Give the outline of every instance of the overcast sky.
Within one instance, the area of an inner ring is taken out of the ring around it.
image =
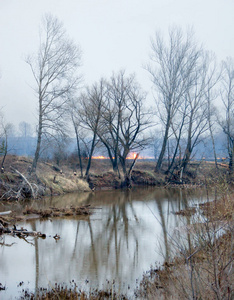
[[[149,60],[150,44],[150,39],[154,34],[156,30],[161,30],[166,33],[169,26],[177,25],[185,29],[189,26],[193,26],[197,39],[207,49],[215,52],[219,61],[229,56],[234,56],[234,0],[105,0],[0,0],[0,108],[2,107],[7,121],[18,125],[19,122],[24,121],[36,124],[36,114],[37,100],[30,87],[34,84],[29,67],[23,60],[26,55],[37,51],[39,43],[38,37],[39,27],[43,14],[50,12],[62,20],[69,35],[82,48],[82,66],[81,71],[84,75],[85,83],[89,85],[102,76],[109,77],[113,72],[125,68],[128,73],[135,72],[138,80],[144,89],[149,92],[149,99],[153,98],[150,91],[151,85],[149,74],[141,67]]]

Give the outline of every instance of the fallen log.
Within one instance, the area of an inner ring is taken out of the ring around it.
[[[35,193],[31,183],[30,183],[24,175],[14,168],[12,167],[10,167],[10,169],[17,173],[26,183],[29,187],[30,188],[33,199],[35,199]],[[22,190],[18,191],[21,192],[21,191]]]
[[[23,237],[32,236],[37,237],[46,238],[46,234],[40,233],[42,232],[32,231],[28,231],[28,230],[23,228],[19,229],[18,230],[14,224],[14,227],[12,229],[5,227],[0,223],[0,234],[10,234],[15,235],[19,237]]]
[[[13,212],[11,211],[6,211],[4,212],[0,212],[0,216],[5,215],[11,214]]]

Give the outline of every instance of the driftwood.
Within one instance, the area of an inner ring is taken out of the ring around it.
[[[12,211],[7,211],[3,212],[0,212],[0,216],[7,215],[12,213]]]
[[[33,188],[31,184],[23,174],[21,173],[16,169],[12,167],[10,167],[10,169],[17,173],[26,183],[29,187],[30,188],[33,199],[35,199],[35,193]],[[22,190],[18,191],[18,193],[22,192],[20,191]]]
[[[42,234],[41,232],[33,231],[28,231],[28,230],[23,228],[23,226],[21,229],[17,229],[15,225],[14,225],[12,229],[5,227],[0,223],[0,234],[9,234],[16,235],[16,236],[24,238],[30,236],[45,238],[46,238],[46,234]]]

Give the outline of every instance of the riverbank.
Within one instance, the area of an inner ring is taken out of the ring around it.
[[[36,174],[29,175],[29,171],[33,160],[30,158],[8,155],[5,162],[4,173],[0,173],[0,200],[19,200],[27,198],[32,198],[36,199],[48,195],[59,195],[74,192],[81,192],[110,189],[118,189],[123,187],[123,176],[117,174],[111,171],[111,165],[109,160],[93,160],[89,176],[87,180],[80,178],[79,169],[75,168],[74,164],[64,163],[59,166],[55,165],[51,162],[39,162]],[[218,172],[213,163],[201,162],[193,162],[190,166],[187,172],[183,176],[182,183],[178,174],[171,177],[167,175],[163,172],[159,173],[154,173],[155,162],[151,160],[138,160],[132,173],[131,179],[133,186],[163,186],[167,187],[180,186],[186,188],[192,186],[203,186],[212,181],[214,185],[219,178],[227,176],[227,169],[225,165],[220,165]]]
[[[74,192],[84,192],[97,190],[118,189],[123,187],[123,180],[119,175],[111,171],[111,166],[109,160],[93,160],[91,171],[87,180],[80,178],[79,170],[74,168],[74,166],[65,163],[60,166],[58,166],[48,162],[39,162],[38,165],[36,174],[29,175],[29,172],[32,162],[30,158],[21,157],[10,155],[6,157],[4,173],[0,173],[0,200],[21,200],[27,198],[38,198],[49,195],[59,195]],[[154,166],[154,162],[146,162],[142,165],[138,164],[140,170],[133,170],[132,175],[132,185],[147,185],[160,186],[165,183],[165,176],[162,174],[155,175],[153,171]]]
[[[9,201],[16,200],[21,200],[27,198],[32,198],[36,199],[50,195],[57,195],[74,192],[83,192],[90,191],[88,183],[74,174],[73,170],[68,167],[64,166],[64,169],[47,162],[39,162],[36,174],[29,175],[29,171],[32,163],[32,159],[28,158],[11,155],[8,155],[5,162],[4,173],[0,173],[0,199]]]

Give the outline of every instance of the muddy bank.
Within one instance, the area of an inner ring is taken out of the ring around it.
[[[118,189],[123,187],[123,182],[116,173],[112,172],[107,172],[105,173],[96,175],[94,174],[90,174],[88,181],[89,185],[92,190]],[[152,173],[147,171],[133,170],[132,172],[132,176],[131,178],[133,187],[134,186],[143,186],[141,185],[150,186],[161,186],[165,184],[165,182],[162,175],[156,175]]]

